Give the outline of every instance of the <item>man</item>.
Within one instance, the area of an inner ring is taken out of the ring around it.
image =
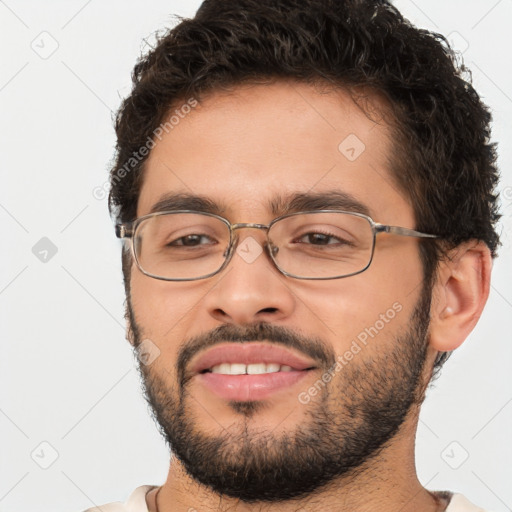
[[[102,506],[101,511],[371,511],[482,511],[461,495],[424,489],[415,475],[414,444],[419,412],[428,385],[452,351],[462,344],[477,322],[488,296],[491,266],[499,241],[495,228],[497,220],[495,146],[489,142],[490,116],[441,37],[412,27],[387,1],[329,0],[205,0],[194,19],[181,21],[134,69],[134,90],[122,105],[117,118],[117,159],[111,174],[110,203],[117,222],[117,235],[124,240],[123,267],[127,297],[128,338],[138,352],[146,395],[173,455],[165,485],[138,487],[126,502]]]

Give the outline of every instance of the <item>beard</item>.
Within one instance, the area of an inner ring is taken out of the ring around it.
[[[297,349],[319,362],[319,367],[331,372],[337,358],[331,347],[320,339],[303,336],[292,330],[267,323],[239,326],[224,324],[208,333],[186,340],[181,347],[176,364],[177,382],[170,384],[144,364],[138,362],[146,399],[160,430],[172,452],[180,461],[191,478],[218,494],[232,497],[248,503],[262,502],[273,503],[304,497],[320,491],[344,476],[355,475],[390,443],[414,405],[419,406],[423,400],[426,387],[423,377],[427,351],[431,293],[425,285],[406,329],[396,335],[391,346],[385,343],[369,352],[367,346],[339,371],[308,404],[296,402],[304,411],[304,419],[292,429],[279,434],[269,429],[257,429],[250,421],[261,410],[270,406],[266,401],[227,402],[240,419],[235,430],[224,430],[214,437],[204,430],[191,409],[197,403],[191,395],[186,365],[196,353],[217,343],[229,341],[237,342],[266,341]],[[127,313],[135,347],[142,341],[141,328],[136,323],[131,303],[128,298]],[[369,343],[379,344],[379,333]]]

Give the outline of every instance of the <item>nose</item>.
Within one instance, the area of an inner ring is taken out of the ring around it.
[[[209,314],[217,320],[225,323],[240,324],[247,324],[264,321],[273,322],[284,319],[293,313],[295,306],[295,299],[290,290],[289,279],[279,272],[272,262],[264,246],[266,238],[264,232],[255,230],[251,232],[245,229],[237,233],[238,239],[230,262],[218,275],[213,278],[217,280],[204,300]]]

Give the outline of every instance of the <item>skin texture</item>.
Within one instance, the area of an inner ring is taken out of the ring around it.
[[[236,254],[228,267],[215,277],[193,282],[164,282],[145,276],[133,265],[131,271],[129,305],[129,340],[136,345],[149,338],[161,352],[151,365],[140,365],[147,394],[166,439],[184,450],[171,460],[168,479],[158,494],[158,511],[220,510],[425,511],[444,510],[447,504],[422,487],[417,478],[414,460],[414,442],[419,410],[437,351],[453,350],[462,343],[478,319],[488,294],[491,255],[485,245],[475,242],[462,245],[440,267],[433,289],[432,308],[424,284],[417,239],[383,234],[378,236],[373,263],[364,273],[344,279],[321,281],[299,281],[280,274],[264,252],[250,264]],[[147,162],[136,215],[146,215],[164,192],[196,193],[226,205],[221,214],[231,222],[269,223],[275,216],[266,207],[271,198],[299,192],[344,191],[367,205],[375,222],[415,228],[414,213],[406,197],[392,179],[389,164],[394,141],[390,128],[367,117],[343,91],[321,93],[310,85],[279,81],[273,85],[237,87],[232,93],[212,93],[154,147]],[[328,383],[322,392],[305,405],[297,397],[321,377],[327,366],[320,367],[296,385],[252,405],[228,403],[200,385],[196,378],[179,379],[201,352],[195,351],[180,367],[177,363],[184,350],[198,341],[207,342],[217,328],[231,335],[251,333],[250,327],[259,324],[276,327],[274,342],[287,345],[286,328],[303,344],[312,343],[327,359],[345,355],[357,335],[378,321],[396,303],[401,309]],[[247,470],[252,456],[266,470],[291,463],[300,468],[302,460],[311,460],[315,469],[304,482],[305,492],[283,487],[281,499],[264,478],[269,471],[249,472],[253,494],[242,492],[235,479],[219,479],[225,471],[215,476],[215,467]],[[349,134],[355,134],[366,146],[358,158],[351,162],[337,147]],[[254,230],[240,230],[241,243],[249,235],[263,246],[265,233]],[[290,440],[304,442],[287,451]],[[220,449],[211,451],[216,441],[224,441]],[[156,507],[154,494],[148,499],[151,509]],[[220,494],[223,485],[230,491]]]

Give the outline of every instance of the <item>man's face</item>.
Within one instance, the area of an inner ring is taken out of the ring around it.
[[[217,491],[249,501],[285,499],[307,493],[365,463],[391,440],[413,406],[421,401],[427,354],[427,336],[430,296],[425,292],[417,239],[379,234],[372,263],[364,273],[341,279],[315,281],[294,279],[280,274],[264,251],[258,255],[257,247],[265,244],[265,231],[244,228],[238,232],[239,246],[253,252],[255,259],[237,250],[228,266],[218,275],[198,281],[168,282],[147,277],[133,265],[131,272],[129,306],[135,345],[148,338],[161,352],[150,365],[140,364],[149,401],[172,449],[192,477]],[[270,86],[238,87],[233,95],[214,93],[166,134],[151,152],[147,163],[136,216],[147,215],[164,194],[177,193],[202,196],[222,206],[221,215],[233,223],[270,223],[276,215],[269,208],[270,201],[286,203],[296,194],[345,193],[365,205],[376,222],[414,228],[413,210],[393,180],[388,166],[393,142],[387,126],[371,121],[344,92],[320,94],[308,85],[279,83]],[[284,377],[283,384],[264,394],[249,385],[243,393],[221,391],[193,368],[210,349],[274,345],[309,363],[309,370],[294,370],[296,378]]]

